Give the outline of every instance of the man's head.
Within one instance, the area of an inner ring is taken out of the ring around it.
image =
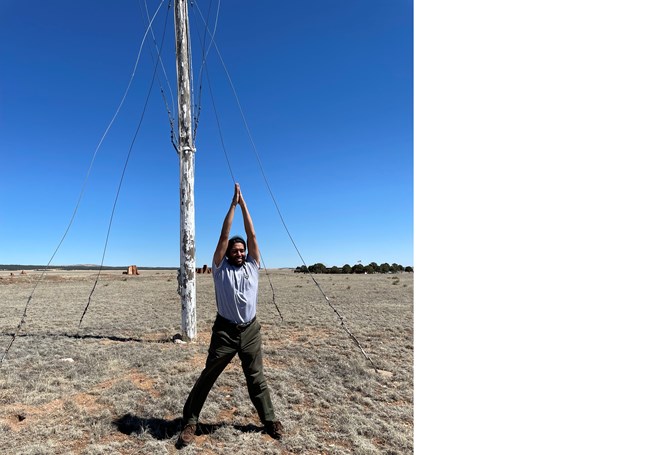
[[[226,255],[228,262],[232,265],[238,266],[242,266],[246,259],[246,243],[244,239],[238,236],[234,236],[229,240]]]

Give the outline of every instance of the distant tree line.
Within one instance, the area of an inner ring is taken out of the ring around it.
[[[359,263],[352,266],[346,264],[341,267],[336,266],[328,267],[321,263],[317,263],[309,266],[302,265],[295,268],[293,273],[334,274],[365,274],[384,273],[413,272],[413,267],[409,266],[405,267],[395,263],[391,264],[385,263],[379,265],[375,262],[371,262],[370,264],[366,265]]]

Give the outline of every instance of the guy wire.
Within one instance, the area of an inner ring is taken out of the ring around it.
[[[202,58],[201,67],[199,73],[199,90],[198,99],[196,107],[197,111],[195,117],[195,122],[193,136],[196,139],[197,130],[201,111],[201,107],[203,72],[204,68],[207,70],[206,66],[205,66],[207,54],[205,50],[205,43],[208,32],[207,22],[202,17],[204,25],[204,30],[201,42]],[[216,34],[219,16],[221,1],[219,0],[217,6],[217,10],[215,18],[214,27],[212,34]],[[210,17],[210,11],[211,11],[213,2],[210,0],[207,16]],[[193,2],[191,6],[194,6]],[[207,52],[209,52],[209,47]]]
[[[164,92],[164,91],[162,82],[157,78],[160,88],[160,92],[166,109],[170,125],[171,135],[170,133],[171,142],[175,150],[179,153],[178,144],[178,140],[175,135],[174,122],[175,110],[173,102],[171,109]],[[156,57],[152,57],[152,59],[156,59],[160,62],[160,66],[168,89],[171,95],[173,92],[165,67],[161,59],[161,52],[156,40],[154,32],[152,28],[151,35]],[[169,0],[163,28],[162,41],[160,42],[165,42],[165,37],[167,30],[168,21],[173,1]],[[144,6],[147,24],[151,20],[147,6],[146,1],[144,1]]]
[[[78,328],[80,328],[84,317],[90,305],[91,299],[97,285],[103,266],[108,245],[109,238],[119,196],[121,189],[128,164],[133,148],[141,127],[155,81],[157,80],[157,67],[158,69],[160,59],[156,59],[156,62],[149,88],[136,130],[132,139],[122,171],[117,190],[112,209],[104,245],[100,267],[93,286],[89,295],[87,303],[79,322]]]
[[[289,238],[301,260],[303,265],[307,266],[285,222],[277,202],[270,187],[269,183],[264,172],[262,164],[254,142],[233,82],[231,78],[213,34],[211,34],[211,42],[215,49],[218,55],[232,91],[253,150],[258,163],[259,168],[268,191],[272,199],[283,226]],[[360,349],[364,356],[371,364],[377,373],[378,370],[374,363],[367,354],[356,337],[352,333],[346,325],[344,319],[336,308],[332,304],[312,274],[308,270],[308,273],[327,302],[339,319],[342,327],[354,341]],[[205,20],[197,5],[197,7],[205,25]],[[234,177],[231,169],[230,170],[234,182]],[[221,130],[219,126],[219,131],[221,136]]]
[[[221,144],[233,184],[237,183],[236,182],[225,144],[218,112],[216,108],[215,99],[212,89],[208,68],[205,64],[205,59],[210,49],[208,46],[207,53],[204,47],[202,50],[203,59],[201,69],[201,75],[205,69],[205,71],[213,109],[215,116]],[[263,257],[260,252],[260,258],[272,291],[272,301],[283,323],[284,319],[280,310],[276,302],[276,295],[270,275],[264,261]],[[207,23],[198,6],[196,7],[204,24],[206,33],[208,30]],[[220,0],[218,4],[217,15],[215,21],[214,32],[209,35],[213,36],[216,32],[218,17],[218,13],[220,6]],[[202,43],[202,47],[204,45],[205,39]]]
[[[124,94],[114,114],[104,132],[93,154],[89,167],[87,171],[71,217],[62,237],[31,291],[24,308],[23,314],[19,323],[0,361],[1,365],[26,321],[27,311],[36,289],[42,280],[57,253],[64,241],[74,221],[85,191],[92,168],[98,152],[122,107],[133,81],[140,58],[143,45],[152,23],[164,1],[162,0],[155,13],[143,37],[133,70],[128,84]],[[93,287],[93,292],[96,285],[96,281]]]

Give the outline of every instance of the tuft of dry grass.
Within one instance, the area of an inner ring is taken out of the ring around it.
[[[180,307],[175,270],[157,271],[127,277],[117,272],[102,272],[81,328],[76,328],[97,274],[91,271],[51,271],[39,283],[28,310],[27,320],[0,369],[0,445],[7,454],[166,454],[175,452],[174,443],[179,432],[182,406],[204,363],[216,310],[211,275],[197,275],[197,312],[198,340],[188,344],[173,343],[173,338],[180,330]],[[286,270],[262,271],[258,312],[264,342],[264,367],[278,417],[282,420],[288,435],[279,443],[265,434],[249,399],[238,359],[233,360],[215,384],[202,412],[197,442],[181,451],[186,454],[238,453],[243,454],[402,454],[413,452],[413,274],[402,273],[387,280],[384,275],[332,275],[315,278],[372,361],[366,359],[309,276]],[[0,318],[0,349],[4,352],[22,315],[22,311],[38,277],[36,273],[10,277],[8,272],[0,272],[0,299],[4,303]],[[273,302],[271,283],[283,322]]]

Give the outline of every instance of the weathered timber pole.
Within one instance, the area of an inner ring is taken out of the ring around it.
[[[195,238],[194,183],[194,175],[195,149],[191,126],[192,122],[190,66],[189,49],[189,31],[188,10],[186,0],[175,0],[176,65],[177,71],[179,117],[178,121],[179,145],[180,176],[180,265],[179,286],[182,311],[181,328],[183,340],[192,341],[196,339],[196,295]]]

